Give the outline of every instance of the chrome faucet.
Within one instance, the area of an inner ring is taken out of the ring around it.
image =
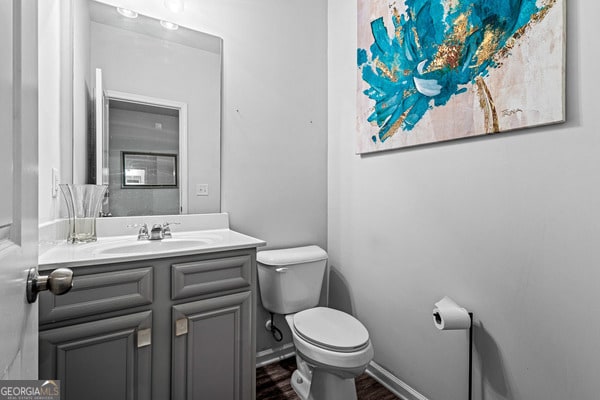
[[[170,225],[177,225],[180,223],[171,223],[167,222],[163,224],[154,224],[150,230],[149,229],[147,224],[130,224],[126,227],[140,227],[137,240],[161,240],[165,238],[172,238],[172,234],[171,232]]]
[[[151,230],[150,231],[150,235],[149,240],[161,240],[165,237],[164,233],[164,229],[162,224],[154,224]]]
[[[149,240],[161,240],[165,238],[172,238],[172,234],[171,232],[170,225],[178,224],[180,223],[172,223],[166,222],[163,224],[154,224],[150,232]]]

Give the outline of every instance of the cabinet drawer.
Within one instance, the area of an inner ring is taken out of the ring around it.
[[[152,267],[141,268],[121,271],[116,271],[86,275],[75,275],[73,279],[73,288],[66,295],[56,296],[44,291],[40,296],[40,323],[48,323],[106,312],[115,311],[127,308],[151,304],[153,300],[153,271]]]
[[[171,270],[171,299],[178,299],[235,289],[248,287],[252,284],[251,277],[251,256],[247,255],[241,256],[173,264]]]

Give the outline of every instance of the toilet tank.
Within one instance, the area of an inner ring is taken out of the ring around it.
[[[314,307],[318,304],[320,296],[327,260],[327,253],[319,246],[309,246],[274,250],[262,251],[257,254],[257,265],[260,295],[264,308],[271,312],[279,314],[288,314]]]

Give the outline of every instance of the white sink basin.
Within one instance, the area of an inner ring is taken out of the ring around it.
[[[97,254],[132,254],[147,253],[191,250],[215,242],[215,238],[206,237],[201,238],[179,239],[148,240],[144,240],[117,244],[104,246],[96,251]]]

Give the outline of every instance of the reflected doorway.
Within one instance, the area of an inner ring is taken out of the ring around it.
[[[103,215],[108,216],[158,215],[175,215],[187,212],[187,162],[186,158],[187,128],[187,104],[120,92],[105,90],[103,98],[103,118],[102,137],[96,137],[97,154],[101,154],[102,182],[108,185],[108,192],[103,207]]]

